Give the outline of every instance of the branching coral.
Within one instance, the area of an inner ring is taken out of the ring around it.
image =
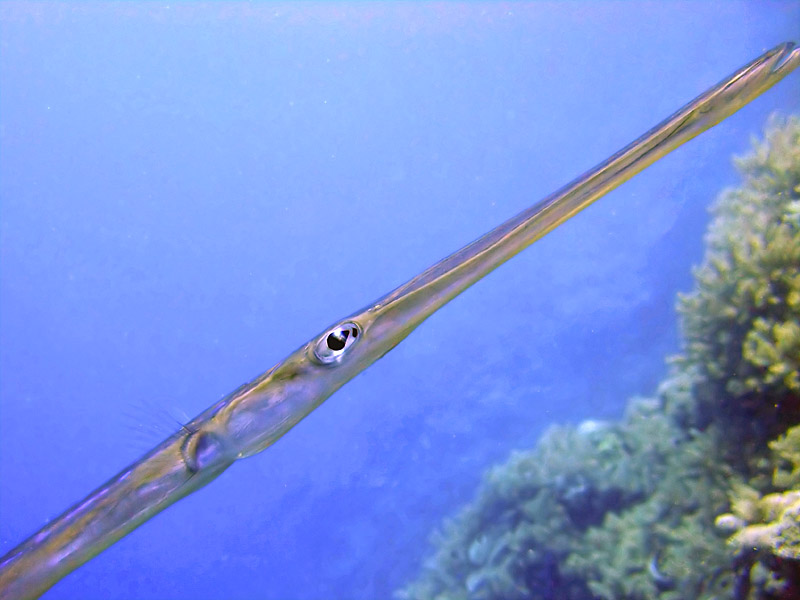
[[[715,533],[713,526],[714,516],[727,505],[726,484],[731,472],[726,465],[715,460],[718,431],[692,432],[677,441],[669,453],[659,457],[664,466],[664,476],[645,499],[624,511],[609,511],[600,526],[589,529],[566,562],[566,572],[587,582],[595,597],[610,600],[621,598],[657,598],[675,600],[683,598],[712,598],[726,582],[715,577],[712,582],[709,574],[726,569],[731,563],[723,538]]]
[[[557,597],[577,600],[593,597],[586,584],[603,585],[601,577],[593,579],[567,565],[567,556],[583,556],[588,546],[581,536],[593,526],[599,526],[607,515],[635,505],[669,478],[667,457],[684,436],[662,413],[659,400],[641,399],[631,404],[623,424],[587,422],[578,427],[552,427],[533,451],[514,453],[508,462],[489,471],[476,501],[468,507],[437,536],[438,551],[419,580],[397,595],[402,598],[449,600],[510,598],[541,599]],[[644,582],[653,581],[648,569],[653,546],[632,541],[626,545],[639,556]],[[604,539],[613,535],[594,528],[598,555],[619,548],[619,544],[604,547]],[[674,495],[695,498],[681,487]],[[704,457],[704,449],[696,454]]]
[[[769,447],[772,452],[773,478],[773,485],[779,489],[800,489],[800,426],[795,426],[782,436],[769,443]]]
[[[729,534],[728,543],[737,555],[736,568],[741,587],[750,591],[750,597],[786,597],[790,590],[800,591],[800,426],[796,426],[768,445],[771,451],[770,464],[772,472],[772,489],[779,491],[763,494],[753,487],[740,481],[733,481],[730,490],[730,512],[717,516],[716,525],[719,530]]]
[[[584,598],[586,592],[580,582],[573,583],[560,576],[558,566],[570,550],[581,521],[594,511],[597,520],[603,513],[599,498],[614,498],[619,502],[637,492],[618,487],[626,476],[620,466],[623,452],[616,429],[602,426],[585,433],[566,428],[554,428],[547,433],[534,451],[514,453],[508,462],[489,471],[475,502],[468,507],[437,536],[438,551],[419,580],[398,594],[402,598],[447,600],[493,598],[549,598],[547,590],[556,583],[562,589],[574,588],[574,595],[564,594],[564,598]],[[614,455],[616,472],[598,468],[600,464],[596,457],[601,454]]]
[[[759,499],[756,504],[757,511],[755,523],[746,523],[729,539],[729,543],[744,552],[757,551],[762,550],[782,558],[800,561],[800,490],[781,493],[769,494]],[[718,525],[730,514],[726,514],[718,517]]]
[[[702,376],[696,395],[706,422],[725,413],[744,422],[755,418],[761,427],[757,435],[762,443],[798,420],[800,406],[800,119],[790,117],[784,125],[776,121],[769,127],[764,142],[754,144],[754,152],[735,161],[744,179],[744,185],[724,192],[713,209],[715,218],[706,237],[707,249],[703,265],[695,272],[696,290],[680,299],[679,310],[683,319],[686,350],[685,362],[698,367]]]

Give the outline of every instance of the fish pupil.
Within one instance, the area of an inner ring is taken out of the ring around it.
[[[339,351],[344,349],[349,332],[347,331],[340,332],[334,332],[328,335],[327,344],[330,349],[334,351]]]

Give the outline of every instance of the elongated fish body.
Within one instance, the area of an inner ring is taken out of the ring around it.
[[[37,598],[67,574],[176,501],[209,483],[238,459],[263,451],[322,403],[331,394],[394,347],[430,315],[475,282],[587,206],[685,142],[723,120],[783,78],[800,64],[800,50],[787,42],[766,53],[715,86],[589,172],[438,263],[374,303],[331,326],[263,374],[219,401],[141,458],[0,559],[0,600]]]

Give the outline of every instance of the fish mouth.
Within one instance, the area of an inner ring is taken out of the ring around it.
[[[765,56],[765,61],[773,60],[773,64],[770,70],[771,73],[783,76],[785,71],[791,71],[800,65],[800,47],[796,47],[795,42],[787,42],[778,46]]]
[[[800,50],[794,42],[785,42],[766,52],[739,70],[734,76],[721,82],[706,94],[710,97],[716,96],[702,112],[706,114],[706,118],[716,123],[729,116],[777,83],[800,65]]]

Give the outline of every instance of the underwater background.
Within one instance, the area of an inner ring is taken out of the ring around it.
[[[382,295],[596,164],[728,74],[782,41],[800,41],[800,2],[614,3],[80,3],[0,3],[0,555],[5,553],[232,389],[265,370],[330,324]],[[264,453],[238,463],[206,488],[171,507],[60,582],[45,597],[55,599],[351,598],[428,597],[410,587],[436,549],[428,539],[475,497],[486,471],[517,450],[533,448],[553,424],[620,420],[632,397],[652,395],[669,374],[666,358],[682,350],[675,296],[693,289],[692,267],[703,260],[710,207],[722,189],[741,182],[730,157],[747,153],[775,111],[787,116],[800,110],[800,77],[795,73],[757,100],[592,206],[457,298]],[[467,562],[491,561],[480,534],[467,542]],[[490,598],[493,579],[481,576],[463,593]],[[563,462],[578,454],[574,441],[556,452]],[[554,583],[549,597],[570,597]],[[588,589],[603,598],[602,582]]]

